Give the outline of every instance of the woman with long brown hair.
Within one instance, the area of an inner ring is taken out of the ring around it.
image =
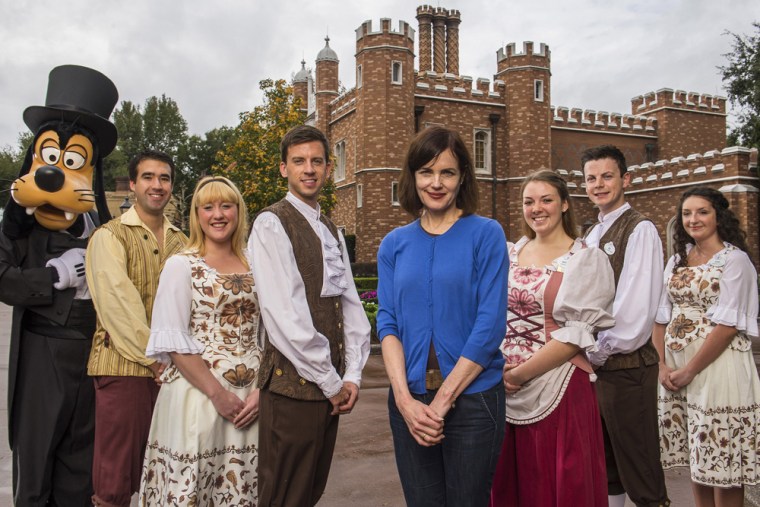
[[[491,506],[552,507],[579,505],[590,507],[607,507],[607,491],[602,428],[593,383],[595,375],[583,352],[595,349],[595,332],[615,325],[611,313],[615,289],[613,270],[604,252],[596,248],[587,248],[578,237],[566,181],[553,171],[544,168],[527,176],[520,189],[525,236],[509,248],[510,262],[506,335],[501,347],[506,362],[503,375],[506,392],[506,431],[492,490]]]
[[[746,252],[746,236],[723,193],[708,187],[696,187],[684,192],[678,204],[674,234],[676,254],[669,260],[664,273],[665,283],[652,338],[660,357],[659,379],[661,384],[659,398],[661,460],[665,469],[680,466],[690,466],[693,493],[696,506],[739,506],[743,504],[743,485],[760,483],[760,382],[752,356],[750,335],[757,337],[758,294],[757,273]]]

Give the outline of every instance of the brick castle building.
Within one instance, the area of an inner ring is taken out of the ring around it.
[[[406,149],[415,132],[430,125],[444,125],[459,132],[471,150],[479,184],[480,214],[499,220],[511,241],[521,237],[521,208],[518,190],[524,175],[543,166],[557,170],[568,181],[579,223],[591,224],[598,214],[586,196],[579,159],[583,149],[602,144],[614,144],[624,152],[633,179],[626,198],[656,223],[670,255],[669,230],[673,222],[677,198],[689,186],[702,183],[722,190],[749,235],[750,253],[755,265],[759,266],[757,150],[726,146],[726,98],[665,88],[633,98],[629,114],[551,106],[551,54],[548,45],[529,42],[497,49],[494,80],[459,75],[459,11],[424,5],[417,9],[419,44],[415,69],[415,29],[406,22],[381,19],[379,25],[367,20],[356,29],[355,87],[341,93],[338,75],[339,58],[328,42],[316,57],[315,79],[304,63],[293,79],[294,92],[307,104],[308,121],[326,133],[334,150],[333,176],[338,203],[332,213],[333,221],[348,234],[356,234],[356,261],[373,262],[381,239],[391,230],[412,220],[397,203],[397,186]]]

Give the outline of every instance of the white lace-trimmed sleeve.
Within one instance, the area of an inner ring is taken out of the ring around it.
[[[726,256],[725,265],[720,282],[718,301],[706,311],[706,316],[714,323],[734,327],[750,336],[757,337],[758,333],[757,319],[758,313],[758,298],[757,273],[747,254],[739,249],[735,249]]]
[[[604,252],[597,248],[582,248],[568,259],[561,284],[556,297],[552,314],[556,322],[562,326],[551,333],[552,338],[562,342],[576,345],[585,350],[592,350],[596,344],[593,332],[603,329],[608,329],[616,324],[612,316],[612,307],[615,294],[614,274]]]
[[[191,272],[189,260],[186,255],[174,255],[167,260],[160,276],[152,313],[151,332],[145,356],[165,364],[171,362],[169,352],[177,352],[187,354],[201,354],[204,350],[204,346],[191,335],[190,330],[192,295]]]
[[[670,276],[672,274],[673,268],[679,256],[675,253],[669,260],[663,273],[663,286],[655,318],[655,322],[661,324],[669,324],[672,316],[672,303],[669,296],[667,283]]]

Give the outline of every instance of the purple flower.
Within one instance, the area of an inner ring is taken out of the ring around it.
[[[377,292],[373,290],[374,291],[367,291],[360,294],[360,299],[365,300],[376,299],[377,297]]]

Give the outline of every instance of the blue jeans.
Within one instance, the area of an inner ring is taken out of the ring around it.
[[[444,438],[441,444],[431,447],[420,446],[414,439],[396,405],[391,388],[388,399],[390,423],[393,439],[397,467],[407,505],[411,507],[441,507],[488,506],[492,481],[505,430],[505,391],[500,382],[495,387],[479,393],[461,395],[447,415],[444,424]],[[429,391],[423,395],[413,394],[414,399],[430,405],[437,391]]]

